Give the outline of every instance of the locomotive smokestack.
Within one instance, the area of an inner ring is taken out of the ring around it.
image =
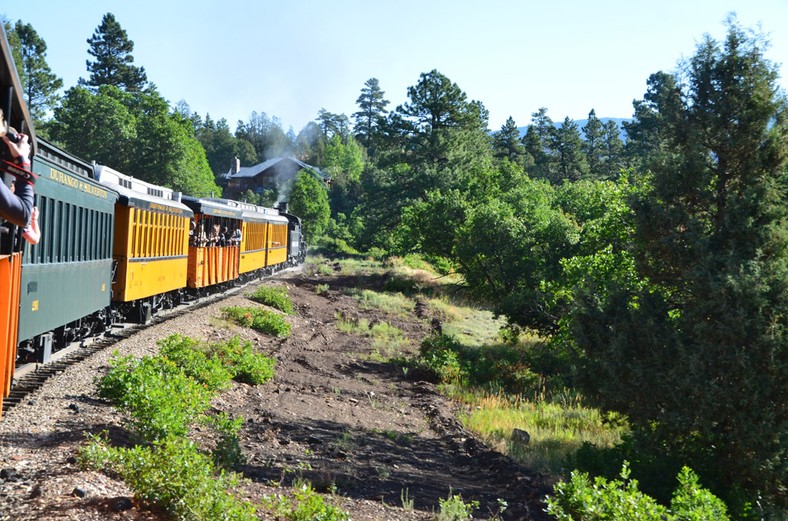
[[[282,201],[277,204],[277,208],[280,213],[288,213],[288,202],[286,201]]]

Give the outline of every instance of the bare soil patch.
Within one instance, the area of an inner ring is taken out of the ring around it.
[[[273,381],[257,386],[237,384],[214,401],[214,408],[245,418],[240,440],[247,462],[236,469],[247,479],[240,494],[256,502],[265,495],[286,493],[296,479],[308,479],[319,492],[335,492],[327,500],[347,511],[354,520],[430,520],[439,512],[439,500],[461,493],[463,500],[480,502],[473,519],[545,520],[543,499],[548,490],[545,480],[486,447],[456,420],[457,405],[439,394],[434,384],[394,363],[367,337],[339,332],[336,325],[338,315],[375,323],[386,322],[402,330],[408,341],[403,351],[412,354],[436,322],[423,305],[410,315],[394,315],[377,310],[362,309],[345,288],[380,288],[384,281],[381,277],[308,276],[300,272],[289,272],[262,284],[286,285],[296,308],[290,338],[281,340],[233,326],[219,319],[222,306],[249,305],[244,292],[152,328],[118,344],[120,354],[155,354],[155,340],[176,332],[216,342],[238,334],[278,360]],[[123,420],[108,404],[96,399],[93,378],[106,368],[109,353],[99,353],[54,378],[25,403],[15,407],[0,423],[0,519],[139,519],[166,519],[163,513],[134,499],[126,485],[110,476],[78,469],[74,456],[86,433],[110,432],[114,440],[124,440]],[[329,284],[329,290],[318,295],[317,284]],[[499,500],[505,501],[509,507],[500,515]],[[403,497],[413,501],[412,508],[405,508]]]

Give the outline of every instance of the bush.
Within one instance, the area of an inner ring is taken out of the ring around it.
[[[108,446],[104,441],[95,439],[80,451],[79,458],[83,466],[117,472],[141,500],[161,505],[174,519],[183,520],[202,519],[206,520],[249,521],[258,519],[253,505],[234,496],[228,491],[238,486],[239,481],[237,475],[216,470],[210,458],[200,453],[192,442],[184,438],[170,438],[148,446],[138,446],[130,448],[117,448]]]
[[[258,331],[283,338],[289,336],[291,328],[290,326],[281,315],[261,308],[245,307],[240,307],[236,306],[222,309],[225,315],[237,323],[245,327],[250,327]]]
[[[279,287],[261,286],[256,289],[249,297],[256,302],[272,307],[288,314],[294,314],[294,306],[292,301],[289,297],[285,288]]]
[[[218,343],[211,346],[213,352],[225,365],[232,374],[235,380],[244,383],[255,385],[263,383],[274,377],[275,359],[262,354],[255,353],[250,342],[242,342],[237,336],[223,343]]]
[[[228,388],[234,375],[232,371],[226,367],[220,358],[215,354],[210,354],[212,348],[206,343],[176,334],[161,340],[158,344],[160,349],[159,354],[175,363],[184,373],[206,386],[210,391],[216,391]]]
[[[435,374],[441,383],[458,384],[465,380],[466,376],[463,370],[458,353],[461,347],[452,336],[442,334],[433,334],[423,340],[420,349],[420,354],[419,365],[423,368]]]
[[[621,474],[622,481],[616,480],[608,482],[605,478],[598,477],[591,481],[588,474],[573,471],[569,482],[559,482],[555,487],[555,495],[548,498],[548,513],[554,516],[559,521],[571,521],[581,519],[585,521],[629,519],[636,519],[644,521],[718,521],[728,519],[726,507],[723,502],[706,490],[700,487],[696,475],[686,466],[678,475],[679,487],[675,492],[669,509],[660,505],[652,498],[638,491],[638,481],[629,479],[629,467],[625,461]]]
[[[242,453],[238,434],[243,424],[243,417],[233,418],[227,414],[222,412],[215,416],[212,416],[206,419],[206,423],[214,428],[219,435],[219,438],[213,451],[213,460],[215,465],[219,468],[230,470],[238,465],[247,462]]]
[[[144,440],[149,441],[159,440],[172,436],[181,436],[185,435],[192,420],[207,409],[212,393],[206,387],[187,375],[172,361],[163,357],[146,357],[136,360],[131,357],[114,358],[110,363],[110,371],[98,381],[99,395],[110,400],[122,411],[130,415],[133,431]]]
[[[268,507],[273,509],[277,515],[290,521],[350,521],[349,514],[336,507],[325,503],[322,496],[318,495],[308,483],[294,484],[294,502],[283,496],[267,497],[263,501]]]

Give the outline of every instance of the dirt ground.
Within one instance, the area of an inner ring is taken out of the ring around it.
[[[401,329],[409,340],[405,349],[412,354],[436,322],[428,309],[417,305],[417,312],[404,316],[359,307],[357,300],[344,291],[348,288],[379,289],[385,280],[380,276],[307,275],[301,271],[286,273],[263,283],[287,287],[297,312],[289,318],[293,333],[284,341],[230,325],[217,318],[220,303],[194,315],[188,326],[164,322],[154,334],[163,337],[179,327],[190,327],[194,334],[214,341],[240,335],[277,359],[274,380],[259,386],[237,384],[214,401],[214,408],[245,418],[240,442],[247,462],[236,469],[247,479],[241,494],[257,502],[264,495],[287,493],[294,480],[309,480],[319,492],[335,492],[325,500],[347,511],[353,520],[430,520],[440,512],[440,500],[459,493],[465,502],[479,501],[473,519],[528,520],[548,519],[544,512],[545,480],[482,444],[456,420],[457,405],[441,396],[434,384],[412,371],[406,371],[380,354],[370,338],[340,332],[336,327],[337,315],[368,320],[371,324],[384,321]],[[161,513],[130,499],[130,493],[117,484],[105,483],[86,498],[74,497],[73,482],[89,491],[91,480],[109,479],[78,471],[74,465],[73,453],[85,436],[70,435],[67,441],[58,445],[61,456],[51,456],[56,471],[33,465],[23,490],[0,475],[0,519],[29,519],[56,518],[67,509],[69,519],[164,519]],[[69,396],[73,416],[73,402],[82,404],[82,430],[95,432],[110,425],[111,408],[90,396],[90,386],[81,392],[89,396]],[[23,474],[12,462],[38,458],[13,445],[15,437],[3,435],[4,468]],[[47,472],[58,473],[66,484],[52,494],[40,481],[47,479]],[[33,513],[23,507],[28,492],[39,506]],[[231,299],[235,305],[246,298],[239,294]],[[317,292],[317,286],[327,284],[328,291]],[[501,513],[501,500],[509,506]],[[121,419],[114,423],[122,429]]]

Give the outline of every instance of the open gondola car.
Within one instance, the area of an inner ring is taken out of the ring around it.
[[[237,203],[225,200],[188,197],[184,197],[183,201],[194,213],[195,224],[189,254],[188,287],[198,295],[206,288],[234,283],[239,275],[239,266],[240,246],[239,241],[232,238],[234,232],[242,227],[243,210]]]
[[[120,314],[129,320],[147,323],[156,312],[181,303],[185,298],[184,290],[187,279],[190,222],[193,216],[192,210],[180,202],[180,193],[132,178],[103,165],[94,165],[94,178],[102,184],[117,191],[119,195],[115,208],[115,215],[112,280],[113,302]]]

